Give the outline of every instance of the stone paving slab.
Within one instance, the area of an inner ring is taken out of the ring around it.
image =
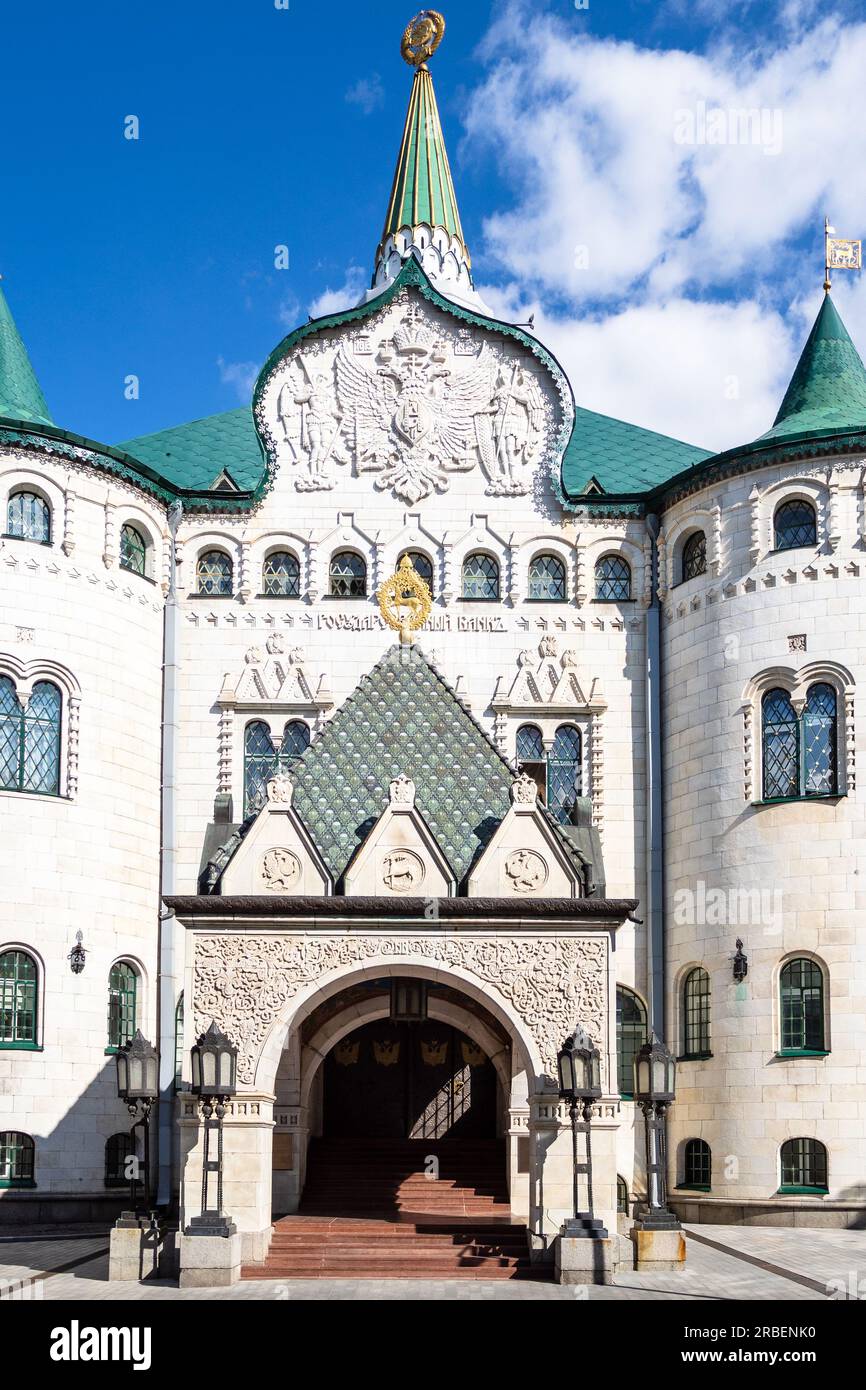
[[[737,1254],[783,1269],[795,1277],[810,1281],[825,1291],[831,1286],[844,1289],[853,1297],[866,1297],[866,1230],[851,1230],[715,1225],[703,1224],[689,1228],[696,1241],[703,1237]]]

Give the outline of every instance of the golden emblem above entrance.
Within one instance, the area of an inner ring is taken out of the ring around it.
[[[408,555],[404,555],[395,574],[383,582],[377,591],[377,599],[382,619],[393,629],[399,632],[402,642],[412,643],[415,631],[422,627],[429,617],[432,606],[432,595],[428,585],[415,570]]]

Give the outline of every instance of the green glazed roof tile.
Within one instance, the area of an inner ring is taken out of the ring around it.
[[[118,447],[150,467],[180,490],[205,491],[211,488],[223,472],[227,472],[241,491],[252,491],[261,478],[264,468],[263,454],[254,425],[251,409],[244,407],[166,429],[153,434],[127,440]]]
[[[0,416],[12,420],[47,425],[54,423],[25,348],[3,293],[0,288]]]
[[[611,417],[576,407],[574,429],[562,461],[562,483],[565,494],[573,499],[581,495],[596,482],[605,494],[634,494],[648,491],[680,472],[711,457],[711,452]]]
[[[866,428],[866,369],[830,297],[826,294],[789,385],[772,428],[759,438],[764,441],[777,441],[818,431],[844,431]]]

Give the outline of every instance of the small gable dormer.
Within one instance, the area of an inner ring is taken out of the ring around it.
[[[515,898],[567,898],[582,896],[580,869],[562,839],[538,805],[536,783],[524,772],[512,784],[512,804],[469,876],[468,897]]]
[[[286,775],[278,775],[267,783],[267,799],[224,871],[221,882],[222,896],[329,896],[333,891],[333,884],[323,861],[292,803],[293,784]]]
[[[415,785],[409,778],[401,774],[390,783],[389,804],[374,825],[345,874],[345,895],[350,896],[421,897],[439,898],[454,895],[456,890],[454,875],[432,832],[415,804]]]

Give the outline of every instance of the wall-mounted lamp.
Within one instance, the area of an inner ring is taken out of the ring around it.
[[[733,974],[734,980],[738,983],[742,982],[746,977],[748,973],[748,958],[743,949],[743,940],[737,937],[736,944],[736,952],[733,958]]]
[[[86,951],[82,944],[83,938],[83,933],[80,929],[76,934],[76,943],[67,956],[72,973],[77,975],[83,972],[85,965]]]

